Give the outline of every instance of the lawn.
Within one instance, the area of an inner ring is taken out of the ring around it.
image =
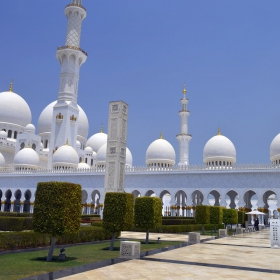
[[[68,247],[65,252],[67,257],[66,261],[58,261],[46,262],[45,259],[49,250],[36,251],[34,252],[26,252],[0,255],[0,280],[14,280],[24,278],[29,276],[41,274],[58,270],[70,267],[82,265],[107,259],[114,258],[119,256],[119,251],[115,251],[103,250],[109,247],[109,242],[106,243],[83,245]],[[179,244],[180,242],[169,242],[167,241],[160,244],[153,242],[150,244],[141,244],[141,252]],[[61,249],[54,249],[54,257],[59,255]],[[120,245],[118,241],[114,243],[115,247],[119,247]]]

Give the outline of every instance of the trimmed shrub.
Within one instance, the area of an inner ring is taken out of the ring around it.
[[[135,225],[136,227],[145,228],[146,230],[146,244],[148,244],[149,236],[149,229],[151,229],[159,227],[162,225],[162,202],[160,198],[156,197],[137,197],[135,200]]]
[[[83,214],[82,216],[81,214],[81,219],[84,220],[95,220],[100,219],[100,215],[96,214],[92,214],[88,215],[89,214]]]
[[[32,218],[28,217],[16,217],[4,216],[0,216],[0,231],[17,231],[28,230],[32,230]]]
[[[191,220],[195,220],[195,217],[189,217],[175,216],[162,216],[162,220],[169,219],[175,220],[176,219],[184,219]]]
[[[53,251],[57,236],[63,235],[65,232],[70,233],[77,233],[80,228],[81,211],[82,191],[80,185],[67,182],[42,182],[37,185],[34,207],[33,222],[33,227],[35,232],[51,234],[52,238],[52,242],[47,259],[49,262],[52,258]]]
[[[245,222],[245,212],[243,211],[238,211],[238,224],[244,224]]]
[[[99,222],[92,222],[91,225],[97,227],[103,227],[103,222],[101,221]]]
[[[202,205],[197,205],[196,208],[196,223],[198,223],[202,224],[202,234],[204,234],[204,224],[209,224],[210,222],[210,206]]]
[[[210,206],[210,223],[215,225],[217,224],[221,224],[223,221],[223,208],[220,206]],[[216,233],[216,228],[214,229],[215,231]]]
[[[223,220],[224,224],[238,224],[238,211],[235,209],[223,209]]]
[[[124,230],[130,230],[133,224],[133,214],[134,198],[132,194],[125,193],[107,192],[105,196],[103,216],[103,225],[104,229],[112,233],[111,243],[110,246],[110,250],[113,250],[114,241],[116,232]]]

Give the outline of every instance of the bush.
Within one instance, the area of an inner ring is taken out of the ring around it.
[[[209,224],[210,222],[210,206],[202,205],[197,205],[196,208],[196,214],[195,212],[196,218],[196,223],[205,224]]]
[[[33,217],[33,213],[26,213],[10,212],[0,212],[0,218],[1,216],[14,217]]]
[[[50,246],[50,235],[46,234],[39,233],[32,231],[29,232],[18,232],[0,233],[0,251],[11,250],[23,249],[28,248],[33,248],[45,246]],[[81,227],[78,233],[66,233],[58,237],[57,242],[59,244],[71,244],[89,242],[97,241],[102,240],[106,240],[110,239],[111,235],[109,232],[99,227]],[[121,232],[117,232],[117,236],[119,236]]]
[[[223,221],[223,208],[220,206],[210,206],[210,223],[213,224],[221,224]]]
[[[133,224],[133,215],[134,197],[132,194],[126,193],[107,192],[105,196],[103,216],[103,228],[112,233],[112,237],[110,246],[110,250],[113,250],[115,235],[116,232],[124,230],[130,230]]]
[[[88,215],[87,214],[83,214],[82,216],[81,214],[81,219],[84,220],[95,220],[100,219],[100,215],[96,214],[92,214]]]
[[[245,212],[243,211],[238,211],[238,224],[244,224],[245,222]]]
[[[101,222],[92,222],[91,225],[97,227],[103,227],[103,222],[99,221]]]
[[[176,216],[162,216],[162,220],[169,219],[175,220],[176,219],[184,219],[191,220],[195,220],[195,217],[190,217]]]
[[[14,217],[4,216],[0,216],[0,231],[17,231],[28,230],[32,230],[32,218],[28,217]]]
[[[223,209],[223,220],[224,224],[238,224],[238,211],[235,209]]]

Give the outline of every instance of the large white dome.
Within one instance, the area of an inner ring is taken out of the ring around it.
[[[19,168],[36,169],[40,166],[39,165],[40,160],[38,154],[32,148],[28,147],[19,151],[15,156],[14,160],[14,164],[15,168]]]
[[[173,166],[175,163],[176,156],[175,151],[173,147],[169,142],[162,138],[162,134],[161,137],[150,144],[146,152],[146,165],[155,166],[165,167],[169,166]]]
[[[100,132],[91,136],[86,143],[86,146],[90,146],[93,150],[93,151],[98,152],[98,151],[103,144],[107,143],[107,134],[102,132]]]
[[[213,162],[215,166],[216,165],[228,165],[227,162],[231,164],[235,163],[236,161],[236,151],[235,147],[231,141],[226,137],[220,134],[220,130],[217,135],[211,138],[206,144],[204,148],[203,155],[203,160],[205,164]],[[220,163],[221,160],[221,164]]]
[[[50,103],[42,112],[39,117],[38,122],[38,134],[42,133],[51,132],[52,119],[53,115],[53,108],[57,101],[53,101],[55,102]],[[87,138],[88,134],[89,125],[88,123],[88,119],[83,109],[78,105],[79,112],[78,125],[78,135]],[[71,102],[69,101],[65,101],[69,104]]]
[[[19,125],[24,127],[29,124],[31,123],[31,112],[29,107],[25,100],[17,94],[13,92],[9,91],[8,92],[4,92],[0,93],[0,120],[1,124],[2,122],[14,124]]]
[[[274,162],[277,160],[277,165],[278,163],[279,158],[280,160],[280,132],[272,141],[270,147],[270,159],[273,163]]]
[[[53,167],[62,168],[77,168],[78,166],[79,161],[79,157],[75,149],[71,146],[67,144],[58,148],[53,155]]]
[[[106,155],[107,147],[107,143],[106,143],[101,146],[96,155],[96,165],[99,166],[105,166],[106,162]],[[127,147],[126,150],[126,165],[132,166],[133,160],[132,155],[129,149]]]

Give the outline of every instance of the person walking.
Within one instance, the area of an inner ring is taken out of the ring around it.
[[[259,229],[259,221],[257,217],[254,223],[254,227],[257,232]]]

